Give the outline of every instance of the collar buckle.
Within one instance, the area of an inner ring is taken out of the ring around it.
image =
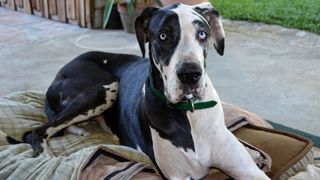
[[[188,100],[191,105],[191,107],[190,111],[193,113],[195,109],[194,103],[193,99],[190,99]]]

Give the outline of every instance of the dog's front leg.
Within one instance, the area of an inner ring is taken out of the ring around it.
[[[219,138],[217,142],[216,147],[214,151],[214,155],[215,159],[214,166],[222,170],[229,175],[235,179],[244,180],[252,179],[257,180],[265,180],[270,179],[263,171],[259,169],[245,148],[227,128],[222,128],[220,132]]]

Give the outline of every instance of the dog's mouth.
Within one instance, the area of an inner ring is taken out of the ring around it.
[[[191,99],[201,99],[201,87],[198,85],[190,85],[186,86],[181,86],[179,90],[180,94],[178,94],[178,96],[176,100],[176,102],[180,102],[187,101]]]

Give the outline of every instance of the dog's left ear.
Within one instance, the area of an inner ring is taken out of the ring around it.
[[[212,38],[214,46],[217,52],[222,56],[224,52],[224,48],[225,42],[224,44],[225,35],[223,27],[221,21],[219,17],[219,12],[214,9],[212,5],[208,2],[199,4],[193,6],[194,10],[201,14],[207,21],[209,24],[211,28],[211,33],[213,34]]]
[[[146,34],[147,29],[151,18],[153,13],[154,12],[158,10],[158,8],[152,7],[147,7],[147,8],[143,10],[141,14],[138,16],[137,17],[135,21],[135,27],[136,35],[139,45],[143,57],[145,57],[145,43],[148,42],[148,38]]]

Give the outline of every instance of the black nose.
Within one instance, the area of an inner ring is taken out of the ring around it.
[[[184,84],[193,84],[197,83],[200,79],[202,74],[202,70],[200,66],[198,64],[191,62],[184,62],[177,71],[177,75],[180,81]]]

